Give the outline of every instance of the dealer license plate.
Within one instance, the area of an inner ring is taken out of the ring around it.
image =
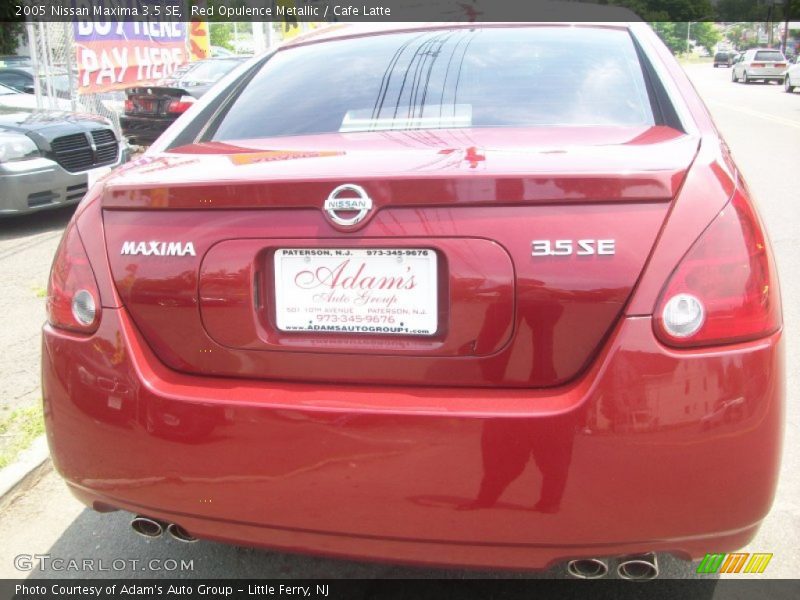
[[[404,335],[435,335],[438,326],[437,271],[437,255],[434,250],[417,248],[367,249],[338,248],[332,249],[286,248],[275,250],[274,258],[276,325],[281,331],[353,334]]]

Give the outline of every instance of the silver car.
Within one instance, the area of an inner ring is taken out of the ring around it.
[[[0,106],[0,217],[21,214],[78,203],[94,181],[127,159],[127,147],[118,138],[109,121],[100,116],[56,111],[25,111],[18,108]]]
[[[732,81],[748,84],[755,80],[761,80],[765,82],[772,80],[777,81],[783,81],[785,71],[788,63],[782,52],[774,49],[750,49],[740,56],[733,66],[732,73]]]
[[[788,93],[792,93],[795,88],[800,88],[800,55],[794,58],[794,64],[790,64],[784,75],[784,90]]]

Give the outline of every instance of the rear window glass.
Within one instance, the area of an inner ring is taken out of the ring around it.
[[[754,60],[765,61],[784,61],[785,59],[782,54],[778,51],[758,51],[755,55]]]
[[[627,126],[652,125],[654,121],[642,71],[631,37],[623,30],[576,27],[534,27],[436,30],[388,34],[311,44],[281,51],[264,64],[225,112],[212,138],[226,140],[339,132],[473,127],[570,126],[612,125]]]

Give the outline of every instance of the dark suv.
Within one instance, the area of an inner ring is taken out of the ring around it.
[[[714,57],[714,61],[713,65],[715,69],[720,66],[731,67],[733,63],[734,54],[727,52],[717,52]]]

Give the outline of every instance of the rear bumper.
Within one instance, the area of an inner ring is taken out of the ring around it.
[[[783,80],[784,75],[785,71],[781,71],[773,69],[754,69],[752,68],[747,70],[748,76],[752,79],[762,79]]]
[[[153,142],[176,120],[177,116],[168,118],[146,117],[137,117],[125,115],[120,117],[120,124],[123,135],[127,137],[131,144],[149,144]]]
[[[104,309],[100,330],[88,339],[45,328],[43,340],[43,387],[48,438],[56,467],[82,502],[99,509],[119,508],[178,523],[197,537],[298,551],[403,562],[536,569],[567,558],[661,551],[688,557],[735,550],[750,540],[772,504],[780,459],[783,419],[783,371],[781,335],[722,349],[675,353],[654,341],[649,317],[624,319],[592,368],[571,386],[545,391],[326,386],[196,377],[165,369],[144,344],[123,309]]]

